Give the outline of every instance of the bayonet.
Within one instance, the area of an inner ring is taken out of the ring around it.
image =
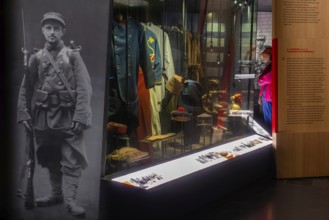
[[[27,62],[28,55],[28,51],[26,45],[25,26],[24,11],[22,8],[22,20],[23,36],[23,40],[24,48],[23,46],[22,51],[24,55],[24,67],[27,67],[28,65],[28,60]]]

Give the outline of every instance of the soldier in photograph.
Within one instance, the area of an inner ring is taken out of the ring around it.
[[[264,34],[258,34],[256,38],[256,56],[258,59],[259,54],[265,50],[266,48],[265,42],[266,40],[266,35]]]
[[[79,48],[66,46],[63,41],[62,38],[66,31],[66,24],[64,18],[61,14],[54,12],[48,12],[43,15],[41,22],[41,29],[46,41],[43,49],[37,50],[31,55],[28,64],[28,74],[24,75],[19,94],[18,103],[17,122],[23,124],[27,132],[32,130],[35,136],[36,154],[37,160],[40,165],[48,170],[51,189],[50,194],[40,198],[35,199],[35,204],[40,207],[50,206],[56,204],[65,203],[68,212],[72,215],[78,217],[85,217],[85,209],[79,205],[76,199],[79,182],[83,169],[87,167],[88,162],[87,157],[83,131],[87,128],[91,126],[91,108],[90,103],[92,90],[89,73],[80,55]]]

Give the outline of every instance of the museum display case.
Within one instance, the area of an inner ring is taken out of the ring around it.
[[[101,201],[104,218],[129,199],[140,201],[131,207],[136,213],[143,203],[151,207],[158,203],[164,203],[177,193],[177,187],[187,184],[191,186],[178,193],[191,193],[192,188],[197,191],[213,188],[213,184],[207,185],[200,182],[199,175],[216,183],[219,177],[225,178],[223,188],[231,191],[226,184],[230,184],[232,189],[262,175],[268,175],[272,160],[272,137],[253,116],[255,95],[254,89],[257,66],[256,52],[256,9],[257,1],[207,0],[202,1],[188,0],[177,1],[169,0],[127,1],[113,1],[112,25],[109,29],[108,88],[108,110],[106,126],[107,140],[103,176],[101,186]],[[183,196],[182,202],[193,208],[197,200],[187,202],[189,196]],[[227,175],[228,170],[237,172],[238,178]],[[249,172],[249,178],[239,172]]]
[[[254,96],[254,83],[256,64],[255,50],[256,28],[255,1],[231,1],[227,0],[215,1],[160,1],[156,0],[144,1],[113,1],[113,20],[109,35],[108,88],[107,141],[105,175],[138,166],[147,166],[205,148],[219,145],[227,141],[255,133],[246,122],[253,118]]]
[[[112,174],[132,167],[150,165],[207,147],[216,146],[233,139],[253,133],[241,116],[253,117],[254,97],[256,22],[255,1],[231,1],[227,0],[215,1],[139,1],[134,1],[114,1],[112,31],[109,35],[109,66],[108,70],[109,86],[106,162],[104,174]],[[133,30],[130,26],[137,26]]]

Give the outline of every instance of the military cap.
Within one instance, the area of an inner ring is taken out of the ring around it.
[[[264,34],[258,34],[256,39],[259,40],[266,40],[266,35]]]
[[[62,24],[64,28],[66,24],[65,23],[63,15],[59,14],[61,13],[53,12],[48,12],[43,15],[43,19],[41,21],[41,25],[43,26],[45,21],[48,20],[55,20]]]

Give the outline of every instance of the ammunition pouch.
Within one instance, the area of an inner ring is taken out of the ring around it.
[[[35,103],[36,108],[40,108],[59,107],[57,106],[68,108],[73,108],[75,104],[75,102],[73,101],[71,96],[68,91],[61,91],[53,93],[49,93],[45,91],[41,90],[36,90],[35,93],[36,101],[36,105]],[[75,90],[73,90],[74,96],[75,94]]]
[[[67,91],[62,91],[58,92],[59,102],[60,100],[60,106],[62,107],[73,108],[75,106],[75,102],[72,98],[69,92]],[[72,90],[74,97],[76,96],[76,91],[74,90]]]
[[[41,90],[36,90],[34,95],[35,95],[36,102],[35,103],[35,107],[38,108],[48,108],[49,106],[48,99],[49,93],[45,91]]]

